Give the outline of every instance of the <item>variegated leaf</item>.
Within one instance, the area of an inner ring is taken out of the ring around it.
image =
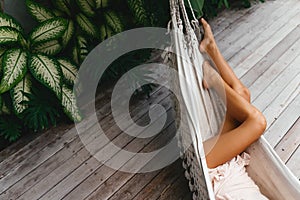
[[[13,28],[21,32],[23,32],[23,28],[21,26],[15,19],[8,15],[0,12],[0,27],[5,27],[5,26]]]
[[[2,71],[2,67],[3,57],[6,51],[6,49],[4,48],[0,48],[0,73]]]
[[[3,45],[15,42],[17,42],[19,37],[20,37],[20,33],[15,29],[10,27],[0,27],[0,45]]]
[[[67,27],[66,20],[61,18],[52,18],[54,19],[47,20],[41,23],[30,35],[30,40],[34,43],[44,42],[57,39],[61,37],[64,33]]]
[[[29,101],[29,99],[27,95],[24,94],[29,93],[31,93],[31,86],[32,84],[29,75],[26,75],[11,91],[11,96],[13,103],[14,110],[17,115],[21,114],[21,113],[29,106],[24,103],[27,101]]]
[[[73,85],[77,75],[78,71],[76,66],[69,61],[65,59],[60,59],[56,60],[58,61],[62,69],[62,72],[64,77],[67,82],[68,83],[72,85]]]
[[[4,55],[3,62],[3,76],[0,85],[0,93],[3,93],[9,90],[13,87],[19,82],[20,82],[26,73],[27,69],[27,57],[28,57],[27,53],[20,49],[12,49],[7,51]]]
[[[64,12],[70,16],[71,16],[71,7],[70,0],[54,0],[52,1],[58,9]]]
[[[113,34],[113,30],[108,26],[104,24],[102,26],[101,24],[100,31],[100,37],[101,41],[102,41],[112,36]]]
[[[43,84],[47,87],[51,89],[60,99],[61,97],[61,86],[62,76],[61,69],[58,62],[57,62],[53,59],[52,59],[47,56],[41,54],[37,54],[31,56],[29,64],[29,68],[34,77]]]
[[[95,0],[96,7],[97,9],[101,7],[103,8],[108,6],[108,1],[110,0]]]
[[[43,53],[49,55],[53,55],[51,56],[55,55],[61,51],[62,47],[62,46],[58,40],[50,40],[52,41],[48,41],[43,43],[39,43],[32,47],[34,53]]]
[[[79,64],[85,59],[89,52],[88,51],[87,42],[85,38],[81,36],[78,36],[76,41],[77,41],[73,49],[72,53],[73,59],[75,63]]]
[[[95,4],[96,8],[97,9],[101,7],[101,1],[103,0],[95,0]]]
[[[52,10],[51,10],[55,16],[59,17],[63,17],[66,15],[60,10],[54,9]]]
[[[69,42],[74,34],[75,29],[74,28],[74,22],[70,20],[69,21],[68,19],[67,28],[62,38],[63,44],[63,46],[66,46]]]
[[[72,90],[71,90],[65,86],[63,86],[62,89],[62,102],[61,102],[64,108],[65,113],[70,117],[73,121],[78,122],[82,120],[82,116],[77,105],[76,99],[74,94]]]
[[[2,108],[0,109],[0,113],[3,114],[11,114],[12,112],[10,108],[10,105],[9,107],[5,101],[3,101],[2,104]]]
[[[82,62],[85,59],[89,52],[88,49],[88,44],[86,38],[81,36],[78,36],[77,38],[77,42],[79,49],[79,55]]]
[[[95,3],[93,0],[76,0],[76,1],[82,12],[86,14],[86,15],[90,17],[93,16],[94,16],[95,12],[94,13]]]
[[[3,57],[7,49],[5,48],[0,47],[0,59]]]
[[[54,18],[55,16],[51,11],[39,4],[33,0],[26,0],[26,5],[29,12],[38,22],[41,22]]]
[[[76,16],[76,20],[78,24],[83,31],[90,36],[94,37],[95,39],[98,35],[97,30],[95,26],[84,14],[81,13]]]
[[[74,46],[72,50],[72,58],[73,62],[74,62],[79,65],[80,63],[79,51],[80,51],[77,44],[75,45]]]
[[[104,15],[107,23],[112,29],[115,33],[118,33],[123,31],[123,25],[118,15],[113,11],[107,11],[109,12],[105,12]]]

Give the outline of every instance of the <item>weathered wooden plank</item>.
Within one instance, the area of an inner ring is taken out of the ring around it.
[[[22,158],[24,159],[19,163],[14,163],[13,167],[4,176],[0,181],[1,186],[0,191],[1,194],[5,191],[12,185],[32,171],[34,169],[40,165],[47,160],[57,152],[64,148],[65,144],[65,143],[69,143],[74,140],[76,136],[76,132],[70,131],[69,130],[70,134],[62,134],[62,136],[58,139],[52,143],[49,144],[44,148],[32,156],[27,159]]]
[[[108,199],[111,200],[121,200],[119,199],[126,200],[131,200],[135,196],[155,177],[162,171],[158,170],[157,171],[145,173],[136,174],[124,185],[115,193]],[[94,194],[93,192],[91,196],[87,198],[87,200],[91,200],[93,199],[98,200]]]
[[[275,150],[281,159],[285,162],[287,162],[296,150],[300,143],[300,118],[298,118],[296,122],[288,132],[279,143],[275,146]]]
[[[114,170],[102,165],[101,163],[93,161],[95,159],[90,159],[85,162],[89,164],[86,166],[82,165],[67,177],[52,188],[42,197],[39,199],[59,199],[63,197],[70,192],[70,191],[93,173],[96,172],[105,176],[114,173]],[[97,141],[97,139],[90,144],[94,146],[92,149],[95,149],[95,154],[98,150],[102,149],[104,155],[109,159],[119,155],[117,150],[112,150],[109,146],[105,144],[104,146],[100,143],[104,140]],[[134,138],[124,133],[117,137],[112,141],[117,147],[123,148],[130,142],[131,142]],[[139,121],[143,121],[148,115],[144,115]],[[137,146],[138,149],[144,147],[143,143],[138,144],[143,147]],[[161,116],[156,116],[159,117],[153,120],[161,120]],[[170,109],[170,104],[169,102],[166,109]],[[145,143],[150,142],[149,140],[146,140]],[[118,159],[119,163],[122,160]],[[166,122],[170,124],[170,121]],[[169,120],[171,119],[169,115]],[[164,100],[167,101],[169,100]]]
[[[300,164],[300,144],[297,149],[289,160],[288,159],[287,165],[299,180],[300,180],[300,167],[299,162]]]
[[[76,152],[74,157],[70,159],[58,168],[56,169],[43,179],[36,185],[29,190],[20,197],[20,199],[34,198],[38,198],[66,177],[70,180],[71,179],[66,176],[70,176],[71,172],[76,169],[76,175],[87,176],[92,172],[86,172],[84,167],[81,166],[83,162],[87,163],[87,167],[91,168],[93,165],[96,169],[99,165],[98,161],[90,157],[89,153],[82,145]],[[103,137],[107,137],[103,135],[99,135],[93,128],[97,126],[95,126],[90,129],[86,131],[88,143],[89,147],[93,148],[96,151],[102,149],[107,144],[103,138]],[[121,131],[115,126],[109,128],[106,132],[107,136],[113,139],[120,135]],[[139,119],[142,120],[146,117],[145,112],[146,109],[141,111],[144,113],[144,116]],[[80,162],[77,161],[75,157],[79,157]],[[154,102],[161,98],[157,98],[152,101]],[[88,133],[95,133],[95,136],[91,136],[94,135]],[[67,167],[71,165],[73,167]],[[82,171],[82,174],[78,173]],[[139,112],[136,114],[141,114]],[[72,183],[75,184],[75,182]]]
[[[243,27],[241,27],[237,30],[226,36],[226,40],[220,44],[220,48],[223,52],[223,56],[227,59],[230,59],[236,52],[236,50],[246,47],[250,43],[264,33],[267,28],[274,24],[280,25],[284,22],[289,20],[291,16],[295,15],[297,10],[297,6],[293,7],[291,6],[292,2],[288,2],[282,5],[280,2],[274,2],[273,6],[268,5],[266,9],[261,11],[261,13],[255,12],[257,16],[254,16],[254,19],[245,15],[246,20],[243,23]],[[274,12],[270,12],[270,8]],[[285,13],[289,10],[288,14]],[[265,20],[260,20],[263,18]]]
[[[292,31],[283,39],[270,51],[258,62],[249,70],[245,73],[241,79],[241,81],[246,85],[244,86],[248,87],[255,81],[258,76],[262,74],[279,58],[289,49],[290,49],[293,44],[300,38],[300,25],[299,25]]]
[[[17,152],[36,139],[40,136],[40,132],[39,134],[31,132],[26,132],[28,133],[22,133],[22,136],[18,140],[6,147],[0,151],[0,163],[2,162],[12,155]],[[44,133],[43,134],[48,131],[46,130],[42,132]],[[3,147],[0,146],[2,149]],[[60,125],[59,123],[58,126]]]
[[[135,174],[129,173],[125,173],[121,171],[111,171],[114,173],[108,174],[104,174],[101,167],[94,173],[98,173],[96,175],[94,174],[84,181],[70,193],[65,196],[64,199],[73,199],[77,197],[81,199],[85,199],[92,191],[94,193],[88,197],[94,199],[108,199],[115,191],[129,180]],[[158,136],[154,138],[144,139],[135,139],[128,144],[123,149],[133,152],[139,152],[142,150],[149,149],[150,151],[159,148],[167,142],[174,136],[175,128],[173,122],[173,118],[171,117],[166,124],[167,128],[161,132]],[[122,157],[118,157],[118,155],[123,156],[120,154],[116,154],[113,158],[120,163],[127,162],[127,158],[124,162]],[[119,137],[118,140],[122,143],[127,140],[125,137]],[[173,110],[170,110],[171,115]]]
[[[246,45],[242,48],[237,50],[234,56],[229,58],[229,64],[235,68],[236,67],[241,63],[244,61],[254,52],[267,41],[267,42],[271,42],[267,40],[269,40],[272,36],[273,38],[277,32],[280,32],[285,29],[290,28],[285,24],[288,22],[293,18],[297,17],[299,12],[299,7],[297,6],[292,6],[294,7],[290,9],[295,9],[297,10],[296,15],[292,12],[288,12],[283,16],[275,22],[271,23],[269,27],[266,29],[254,39],[249,41],[246,37],[244,41],[248,41],[247,45]],[[299,2],[295,2],[293,3],[297,3]]]
[[[23,178],[13,185],[6,191],[2,194],[0,196],[1,199],[15,199],[20,196],[30,188],[37,184],[44,178],[53,171],[60,166],[69,159],[76,153],[77,149],[79,149],[82,144],[79,138],[77,138],[77,139],[70,143],[71,144],[66,143],[66,148],[64,148],[60,151],[58,152],[42,164],[37,168],[28,174]]]
[[[189,188],[183,186],[188,186],[188,182],[183,175],[181,176],[179,176],[179,177],[175,182],[171,184],[167,187],[164,190],[157,199],[160,200],[180,200],[185,198],[186,194],[190,193]]]
[[[11,169],[10,175],[3,177],[3,180],[6,180],[5,184],[10,185],[14,184],[14,182],[18,181],[18,177],[25,176],[27,172],[31,172],[42,163],[46,162],[43,166],[48,166],[51,160],[47,161],[47,159],[54,155],[54,160],[56,156],[60,156],[65,158],[67,160],[69,156],[64,156],[64,153],[57,153],[63,150],[65,146],[71,146],[75,145],[78,147],[73,151],[75,152],[79,151],[83,146],[79,141],[77,133],[70,133],[66,131],[60,131],[59,133],[67,132],[69,134],[64,134],[61,140],[61,148],[59,148],[59,142],[57,142],[55,148],[50,147],[41,151],[34,155],[31,159],[36,162],[40,162],[36,164],[36,163],[32,162],[29,166],[27,163],[26,168],[22,169],[22,173],[18,172],[18,168],[17,167],[13,174]],[[26,182],[28,184],[17,184],[17,186],[13,186],[14,190],[18,189],[23,191],[26,189],[23,187],[29,188],[33,184],[32,180],[38,181],[37,177],[41,178],[47,175],[47,171],[41,172],[42,169],[39,169],[39,172],[35,172],[32,176],[36,178],[25,180],[21,180]],[[167,95],[166,90],[164,90],[164,96],[162,91],[159,90],[154,93],[152,99],[146,103],[156,103],[158,102]],[[106,131],[111,123],[108,122],[114,120],[110,117],[103,118],[103,130]],[[146,110],[145,101],[143,101],[140,106]],[[23,163],[18,163],[21,168],[25,162],[25,165],[28,160],[23,160]],[[138,109],[133,109],[133,114],[138,113]],[[15,195],[19,193],[14,192],[8,192],[7,195],[12,193]],[[74,131],[77,129],[73,128],[72,130]],[[78,141],[81,145],[77,145]],[[43,156],[39,155],[43,152]],[[13,175],[17,173],[17,177]],[[44,159],[37,159],[41,157]],[[6,181],[10,180],[13,182]],[[70,138],[68,142],[68,137]],[[9,178],[12,177],[12,179]]]
[[[181,160],[177,160],[174,164],[169,167],[163,169],[160,174],[153,179],[150,183],[133,198],[133,200],[139,200],[143,199],[144,200],[157,199],[159,196],[169,184],[173,183],[179,176],[179,172],[181,174],[185,172],[181,166]]]
[[[65,131],[69,129],[65,126],[63,127],[54,127],[51,129],[47,131],[39,137],[34,140],[15,153],[4,160],[0,163],[0,170],[2,175],[4,176],[7,171],[12,169],[15,165],[17,163],[23,162],[25,157],[27,159],[32,156],[38,151],[57,139],[59,139],[64,132]]]
[[[18,143],[24,143],[23,139],[8,147],[4,150],[0,152],[0,168],[3,174],[4,172],[3,168],[12,169],[10,168],[12,167],[7,164],[13,165],[20,162],[20,160],[24,160],[24,157],[28,158],[30,157],[43,148],[48,144],[55,141],[56,139],[60,139],[61,135],[58,134],[62,134],[68,130],[69,130],[74,126],[71,124],[57,124],[57,127],[53,127],[49,130],[39,133],[37,133],[41,136],[39,136],[33,140],[24,145],[18,145]],[[96,107],[99,103],[97,102],[101,102],[104,103],[105,101],[104,99],[111,90],[110,88],[105,89],[107,90],[102,90],[102,93],[97,94],[96,99],[95,97]],[[86,107],[90,106],[90,104],[88,104],[82,107],[83,109]],[[5,161],[1,158],[6,158]],[[101,109],[99,106],[96,108]],[[30,139],[30,137],[27,138]]]
[[[209,23],[210,23],[215,36],[218,37],[219,34],[222,34],[223,31],[228,28],[233,27],[234,24],[238,23],[238,20],[242,20],[240,19],[244,16],[250,15],[248,14],[255,12],[258,8],[258,7],[262,5],[255,4],[249,8],[245,9],[227,9],[218,14],[218,16],[217,17],[212,19]]]
[[[300,95],[298,95],[289,105],[284,111],[274,122],[267,131],[266,130],[265,136],[267,140],[271,145],[273,147],[278,143],[287,132],[289,129],[296,121],[299,117],[300,109]]]
[[[292,18],[300,12],[300,8],[296,6],[292,6],[288,3],[284,4],[285,5],[280,5],[280,9],[275,11],[268,16],[265,16],[264,19],[253,25],[249,25],[248,32],[243,35],[239,38],[234,41],[227,47],[223,53],[224,57],[228,60],[230,64],[234,67],[237,65],[237,61],[240,62],[242,61],[265,41],[280,29],[282,25],[289,21]]]
[[[299,68],[300,60],[300,56],[299,56],[289,64],[276,78],[276,79],[271,82],[266,89],[262,91],[259,95],[260,96],[253,96],[253,104],[261,110],[264,110],[287,86],[291,87],[295,84],[291,84],[291,82],[297,75],[300,71],[300,66]],[[286,95],[292,94],[290,90],[289,92],[287,88]],[[297,87],[297,80],[295,80],[295,83]],[[293,91],[295,89],[291,88],[292,92]],[[260,92],[256,92],[256,94],[258,93]]]
[[[259,95],[259,94],[263,93],[266,88],[276,79],[285,71],[287,67],[288,67],[292,68],[290,70],[294,72],[293,73],[287,72],[291,74],[290,77],[286,77],[286,81],[290,81],[293,75],[297,73],[297,68],[293,63],[297,57],[300,57],[300,52],[296,50],[300,49],[300,40],[298,40],[295,44],[284,53],[267,71],[259,76],[255,81],[249,88],[251,92],[251,95],[252,99],[256,99]]]
[[[291,37],[290,33],[299,23],[299,14],[295,15],[295,10],[299,11],[297,6],[293,6],[284,16],[279,17],[280,13],[288,6],[285,4],[275,9],[275,4],[288,2],[278,1],[269,1],[263,5],[273,4],[274,11],[279,13],[266,12],[259,14],[261,22],[255,18],[257,10],[239,12],[238,16],[231,16],[232,12],[219,21],[217,32],[218,37],[225,48],[225,58],[237,53],[230,61],[238,63],[236,70],[239,72],[238,76],[244,76],[243,80],[247,80],[254,98],[254,104],[264,111],[269,123],[267,134],[273,146],[277,143],[276,150],[285,149],[282,153],[290,168],[299,177],[299,138],[298,134],[299,108],[297,93],[299,86],[299,58],[295,58],[299,55],[299,39],[294,43],[288,40],[292,46],[288,47],[286,42],[281,39]],[[52,188],[49,196],[44,195],[43,199],[53,199],[58,198],[73,199],[86,197],[89,193],[94,191],[87,199],[107,198],[114,199],[162,199],[192,199],[188,191],[182,195],[180,191],[186,189],[180,186],[184,180],[176,179],[176,175],[165,175],[172,172],[163,171],[136,175],[116,173],[109,169],[101,168],[98,162],[89,157],[89,153],[85,151],[78,137],[66,136],[54,145],[62,145],[48,154],[42,151],[50,150],[46,146],[53,143],[61,135],[52,135],[48,142],[41,139],[49,139],[44,135],[37,139],[35,151],[31,151],[28,145],[23,148],[13,156],[2,162],[3,169],[16,174],[17,182],[13,181],[8,185],[5,196],[0,195],[0,199],[12,199],[26,192],[20,199],[34,199],[41,196],[47,191]],[[109,95],[103,95],[105,98],[104,105],[96,104],[100,122],[110,134],[111,139],[124,138],[120,135],[120,130],[109,127],[115,125],[110,113]],[[48,159],[40,160],[26,168],[27,163],[35,160],[33,158],[39,159],[38,154],[48,156]],[[91,136],[87,136],[92,146],[101,141],[99,137]],[[149,144],[138,139],[131,144],[135,147]],[[18,176],[16,168],[21,169],[25,164],[25,172],[19,171],[22,176]],[[247,19],[248,14],[257,21],[257,26],[252,21]],[[141,111],[136,112],[137,119],[144,117]],[[96,130],[92,121],[88,127],[92,130]],[[238,69],[241,64],[246,64],[246,68]],[[238,33],[238,27],[247,27]],[[253,66],[259,62],[263,67]],[[297,5],[300,1],[289,1]],[[240,25],[249,21],[248,26]],[[232,49],[227,49],[229,41]],[[160,94],[155,97],[160,98],[165,94]],[[3,178],[8,176],[15,177],[5,173]],[[147,105],[147,100],[141,100]],[[267,9],[259,9],[264,12]],[[67,187],[63,184],[71,184]],[[67,143],[61,142],[66,139]],[[281,47],[286,48],[284,52]],[[125,141],[120,140],[120,144]],[[168,177],[165,181],[164,177]],[[70,182],[75,180],[75,183]],[[57,187],[52,187],[57,184]]]
[[[132,173],[130,174],[121,172],[123,171],[118,171],[111,177],[107,180],[106,180],[104,184],[99,187],[91,194],[89,196],[87,199],[107,199],[109,198],[131,179],[131,178],[136,175]],[[150,152],[156,149],[158,149],[164,144],[169,141],[173,136],[174,138],[175,129],[175,125],[171,124],[160,136],[155,138],[156,139],[150,142],[146,147],[141,150],[145,151]],[[131,143],[135,146],[137,144]]]
[[[278,13],[280,16],[280,12],[275,12],[278,10],[283,10],[287,9],[282,3],[278,2],[275,2],[271,3],[271,2],[267,4],[260,4],[260,5],[255,11],[240,18],[237,23],[235,22],[232,27],[224,30],[221,35],[224,38],[220,38],[220,36],[216,36],[216,39],[221,42],[219,42],[218,45],[221,51],[221,52],[225,52],[232,44],[244,35],[249,31],[249,27],[253,28],[253,24],[258,25],[256,24],[264,23],[262,19],[270,20],[273,18],[267,18],[268,15],[275,15],[275,17]]]
[[[278,95],[270,104],[267,108],[263,110],[263,112],[266,118],[267,122],[268,123],[267,128],[269,128],[282,112],[282,111],[291,106],[290,104],[299,94],[300,78],[300,74],[296,75],[298,76],[292,78],[290,84],[281,92]],[[274,91],[275,93],[275,89],[274,87]]]
[[[285,49],[293,43],[292,41],[296,41],[299,37],[299,20],[296,18],[300,16],[300,12],[296,17],[287,22],[280,30],[273,35],[261,45],[256,49],[244,60],[235,67],[235,73],[236,73],[238,77],[242,78],[247,72],[255,66],[259,64],[263,64],[263,61],[267,62],[267,67],[270,63],[274,63],[273,59],[275,58],[275,54],[273,55],[271,50],[275,51],[274,53],[276,53],[277,57],[281,55],[278,53],[283,51],[278,47],[283,46]],[[285,38],[286,42],[289,42],[289,45],[284,43],[283,38]],[[271,60],[267,60],[267,55],[272,58]],[[278,50],[277,53],[275,50]]]

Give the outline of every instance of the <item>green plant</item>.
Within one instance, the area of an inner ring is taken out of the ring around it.
[[[1,115],[0,118],[0,135],[2,136],[9,141],[12,142],[16,140],[20,137],[21,133],[22,125],[20,121],[15,116],[11,115]]]
[[[41,130],[50,126],[51,125],[55,125],[57,124],[57,120],[61,115],[61,106],[57,100],[56,102],[55,96],[53,93],[48,90],[42,85],[35,83],[37,85],[31,89],[30,93],[24,93],[25,97],[29,100],[24,101],[24,102],[28,107],[22,114],[23,124],[34,131]]]
[[[40,23],[44,21],[58,17],[65,19],[67,25],[67,29],[62,37],[62,42],[64,50],[63,55],[71,58],[78,65],[80,65],[87,55],[89,51],[93,49],[95,45],[113,34],[123,31],[123,26],[119,14],[109,8],[109,2],[106,0],[52,0],[49,8],[40,4],[33,0],[26,0],[26,3],[29,13]]]
[[[218,12],[224,8],[230,8],[233,3],[236,4],[240,3],[243,7],[247,8],[251,6],[251,0],[241,0],[237,1],[229,0],[189,0],[197,16],[197,18],[200,18],[202,16],[209,18],[216,16]],[[188,4],[187,0],[185,0],[186,5],[188,6]],[[264,2],[264,0],[259,0],[260,2]]]
[[[0,55],[2,74],[0,85],[0,96],[10,94],[7,101],[12,102],[10,108],[8,105],[8,110],[14,110],[10,112],[25,121],[26,126],[35,130],[46,128],[50,124],[48,121],[53,121],[53,116],[58,116],[54,113],[60,112],[56,109],[52,109],[50,104],[45,104],[42,106],[51,110],[51,114],[43,114],[43,111],[35,99],[32,92],[40,85],[45,86],[41,91],[46,90],[53,93],[53,97],[49,99],[54,99],[59,101],[67,115],[74,121],[81,121],[81,115],[77,107],[73,92],[69,89],[72,85],[77,72],[76,67],[69,61],[65,59],[58,59],[54,57],[62,50],[61,38],[64,34],[67,26],[65,20],[57,17],[44,21],[26,36],[20,24],[7,14],[0,13]],[[9,131],[4,135],[11,140],[15,139],[20,134],[12,134],[8,136],[13,131]],[[30,114],[40,112],[41,118],[35,118]],[[43,98],[49,98],[48,94]],[[20,128],[13,130],[17,132]],[[72,77],[69,72],[73,73]],[[35,84],[31,84],[34,80]],[[31,119],[26,121],[29,117]]]

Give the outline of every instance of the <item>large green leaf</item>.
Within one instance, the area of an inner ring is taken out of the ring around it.
[[[93,16],[94,16],[95,12],[94,11],[95,5],[96,7],[94,0],[76,0],[76,1],[82,12],[86,14],[86,15],[90,17]]]
[[[203,10],[204,0],[190,0],[190,3],[194,12],[195,12],[196,18],[198,19],[203,15],[203,11],[201,10]],[[188,0],[184,0],[187,8],[189,8],[189,5]]]
[[[11,142],[16,141],[21,135],[21,131],[22,127],[20,122],[19,121],[15,116],[11,115],[4,115],[0,116],[0,135],[4,137],[7,140]]]
[[[128,5],[134,16],[134,17],[139,24],[145,25],[149,25],[149,18],[148,13],[146,9],[144,0],[127,0],[128,4]]]
[[[72,52],[72,57],[74,62],[78,64],[82,64],[80,63],[85,59],[89,52],[88,50],[88,46],[87,42],[85,38],[81,36],[78,36],[76,40],[76,44],[75,44],[73,49]]]
[[[66,46],[69,42],[74,34],[75,29],[74,26],[74,22],[70,20],[68,20],[67,24],[67,28],[62,38],[63,47],[64,46]]]
[[[71,5],[70,0],[52,0],[52,1],[56,7],[57,8],[68,15],[71,16]]]
[[[6,49],[4,48],[0,48],[0,74],[2,70],[2,67],[3,57],[6,51]]]
[[[39,43],[32,47],[32,51],[35,53],[43,53],[49,55],[55,55],[61,51],[62,47],[62,46],[58,40],[53,40],[42,43]]]
[[[68,83],[72,85],[73,85],[76,78],[78,72],[77,68],[74,64],[69,61],[65,59],[60,59],[56,60],[58,61],[62,69],[62,72],[64,76],[64,78],[66,81]]]
[[[55,16],[51,11],[39,4],[33,0],[26,0],[26,2],[27,8],[30,14],[39,22],[41,22],[54,18]]]
[[[23,32],[23,28],[21,26],[15,19],[8,15],[0,12],[0,27],[5,27],[5,26],[9,27],[14,28],[19,31],[22,32]]]
[[[43,84],[47,87],[51,89],[59,98],[61,98],[61,94],[62,74],[61,69],[58,62],[57,62],[53,59],[41,54],[35,54],[37,55],[33,55],[30,57],[29,68],[34,77]]]
[[[27,69],[27,53],[20,49],[13,49],[6,51],[6,52],[3,59],[3,76],[0,85],[0,93],[3,93],[9,90],[13,87],[19,82],[20,82],[26,73]]]
[[[21,36],[20,32],[13,28],[9,27],[0,27],[0,46],[3,45],[12,43],[17,42],[20,36]]]
[[[108,6],[108,1],[110,0],[95,0],[95,4],[97,9],[101,7],[104,8]]]
[[[76,16],[76,20],[78,24],[83,31],[90,36],[94,37],[95,39],[98,35],[97,29],[96,26],[83,14],[81,13]]]
[[[54,19],[47,20],[43,22],[36,28],[33,31],[30,35],[30,40],[34,43],[44,42],[52,40],[55,40],[61,37],[64,33],[67,27],[66,20],[61,18],[52,18]]]
[[[123,25],[120,19],[117,14],[113,11],[108,11],[104,13],[105,18],[107,23],[112,29],[115,33],[118,33],[123,31]]]
[[[102,41],[108,38],[113,35],[113,31],[110,26],[105,25],[107,24],[102,24],[100,27],[100,37],[101,41]]]
[[[77,105],[76,99],[74,94],[72,90],[71,90],[65,86],[63,86],[62,89],[62,104],[64,108],[65,113],[70,117],[73,121],[78,122],[82,120],[82,116]]]
[[[24,101],[28,106],[23,112],[20,116],[23,122],[27,127],[36,131],[48,128],[52,125],[56,125],[57,120],[61,115],[61,107],[60,103],[52,91],[49,90],[42,85],[36,84],[32,86],[30,93],[25,93],[25,96],[30,100]]]
[[[29,75],[26,75],[11,91],[11,96],[13,103],[14,110],[17,115],[19,115],[29,106],[24,102],[29,101],[28,95],[27,97],[26,92],[27,94],[31,93],[31,86],[32,84]]]

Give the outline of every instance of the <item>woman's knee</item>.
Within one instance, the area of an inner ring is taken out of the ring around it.
[[[263,134],[266,129],[267,125],[267,122],[265,117],[259,110],[255,109],[254,110],[250,117],[253,122],[253,129],[255,130],[255,134],[256,133],[258,138]]]
[[[236,92],[245,99],[249,102],[251,101],[251,95],[250,90],[246,87],[242,86],[244,87],[242,87],[235,89]]]

